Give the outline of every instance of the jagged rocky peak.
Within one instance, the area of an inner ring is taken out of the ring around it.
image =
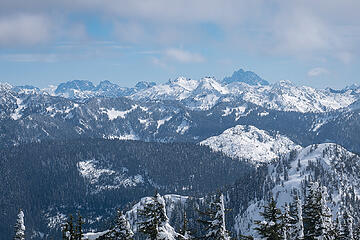
[[[156,85],[156,83],[154,82],[141,81],[139,82],[135,85],[135,88],[138,90],[144,90],[152,87]]]
[[[91,81],[85,80],[74,80],[63,83],[59,84],[59,85],[55,91],[56,94],[59,94],[64,93],[70,90],[89,91],[91,91],[95,89],[95,87]]]
[[[270,83],[263,79],[255,73],[251,71],[244,71],[243,69],[239,69],[239,70],[234,72],[231,77],[225,77],[222,82],[225,84],[229,84],[235,82],[241,82],[245,83],[249,85],[253,85],[257,86],[262,85],[270,85],[268,84]]]
[[[111,90],[115,88],[119,88],[119,86],[118,85],[113,83],[108,80],[104,80],[102,81],[96,86],[95,90],[103,90],[101,91]]]

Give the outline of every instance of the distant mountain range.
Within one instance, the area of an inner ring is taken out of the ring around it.
[[[360,135],[360,86],[352,85],[340,90],[315,88],[295,85],[286,80],[271,84],[254,73],[240,69],[231,76],[219,81],[209,76],[198,80],[180,77],[161,84],[150,82],[139,82],[133,87],[122,87],[109,81],[103,81],[96,85],[86,80],[74,80],[44,89],[29,85],[23,86],[0,85],[0,197],[0,206],[4,206],[6,214],[0,216],[0,234],[13,231],[7,225],[20,206],[32,215],[29,219],[29,229],[32,239],[44,239],[40,236],[57,236],[60,224],[71,211],[84,210],[90,229],[106,230],[113,208],[127,206],[127,215],[133,223],[137,217],[133,210],[157,188],[164,194],[174,193],[183,195],[167,195],[170,223],[179,228],[184,208],[192,219],[198,218],[192,208],[196,206],[201,207],[217,188],[225,193],[227,207],[233,209],[227,219],[231,231],[243,234],[253,234],[252,221],[260,218],[259,212],[270,195],[275,195],[280,206],[289,201],[294,188],[304,192],[305,186],[311,177],[328,188],[333,200],[330,207],[334,212],[346,203],[356,211],[353,220],[360,223],[359,199],[360,183],[359,171]]]
[[[184,104],[187,108],[195,110],[208,110],[220,102],[244,100],[266,108],[278,110],[304,112],[325,112],[335,110],[346,107],[360,98],[360,87],[357,85],[353,85],[340,90],[334,90],[330,88],[322,90],[302,86],[302,87],[297,86],[288,81],[281,81],[277,83],[271,84],[264,80],[253,72],[240,69],[234,72],[231,77],[226,77],[221,81],[208,77],[198,80],[189,79],[182,77],[167,82],[163,84],[157,85],[153,82],[139,82],[132,88],[123,87],[106,80],[101,82],[95,86],[92,82],[85,80],[75,80],[60,84],[56,87],[41,90],[33,86],[16,86],[11,88],[18,93],[28,92],[47,93],[53,96],[60,96],[66,98],[77,100],[83,100],[95,97],[108,97],[112,98],[121,97],[126,97],[135,100],[143,101],[170,100],[178,101]]]

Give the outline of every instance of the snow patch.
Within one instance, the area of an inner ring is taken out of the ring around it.
[[[119,118],[125,119],[126,115],[138,108],[138,105],[134,105],[129,109],[124,111],[118,110],[113,109],[115,108],[108,109],[104,108],[100,108],[100,110],[103,112],[101,113],[107,114],[108,117],[111,122],[113,120]]]

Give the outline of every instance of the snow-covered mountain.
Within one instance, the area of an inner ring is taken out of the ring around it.
[[[330,197],[329,202],[329,206],[335,218],[340,206],[352,209],[353,213],[357,212],[360,198],[360,177],[358,173],[360,172],[360,157],[338,145],[330,143],[325,144],[312,145],[300,150],[295,154],[290,155],[282,160],[269,166],[267,172],[266,180],[264,183],[264,189],[270,189],[271,194],[275,199],[279,208],[283,209],[285,203],[289,204],[292,200],[294,191],[298,192],[303,200],[307,181],[311,179],[320,183],[321,185],[326,186]],[[238,233],[256,235],[253,223],[256,220],[263,220],[259,213],[263,211],[263,206],[267,204],[268,199],[253,199],[247,208],[235,217],[235,228]],[[354,214],[353,217],[359,217]]]
[[[239,81],[227,81],[219,82],[213,78],[205,78],[198,80],[187,79],[182,77],[175,80],[140,91],[128,97],[137,100],[173,100],[180,101],[185,104],[188,108],[196,110],[208,110],[220,102],[233,101],[246,101],[270,109],[286,111],[307,112],[324,112],[331,111],[346,107],[355,101],[360,98],[360,93],[349,90],[342,92],[335,92],[328,89],[322,90],[304,86],[297,86],[288,81],[281,81],[277,83],[269,85],[265,84],[249,84]]]
[[[169,100],[183,103],[188,108],[194,110],[208,110],[222,102],[246,101],[269,109],[285,111],[308,112],[326,112],[335,110],[346,107],[360,98],[360,89],[358,85],[353,85],[340,90],[334,90],[330,88],[324,89],[319,89],[303,86],[297,86],[288,81],[282,81],[272,84],[270,84],[253,72],[241,69],[234,72],[232,76],[219,81],[212,77],[206,77],[199,80],[180,77],[162,84],[157,85],[153,82],[139,82],[133,87],[122,87],[107,80],[101,81],[97,86],[87,80],[75,80],[60,84],[56,87],[51,87],[41,90],[32,86],[23,86],[13,87],[13,90],[20,92],[46,92],[51,95],[56,96],[84,101],[84,100],[95,97],[107,97],[111,98],[122,97],[127,97],[133,100],[140,101],[150,101]]]
[[[300,149],[302,148],[285,136],[277,133],[273,136],[268,132],[252,126],[237,125],[237,126],[228,129],[221,134],[220,135],[211,137],[201,142],[200,145],[206,145],[216,151],[220,151],[233,158],[247,159],[251,163],[257,165],[263,163],[268,163],[282,155],[284,155],[295,149]]]

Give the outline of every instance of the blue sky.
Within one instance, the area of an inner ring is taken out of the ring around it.
[[[2,0],[0,4],[0,82],[7,82],[14,85],[31,84],[42,87],[74,79],[87,79],[96,83],[106,79],[123,86],[133,86],[139,81],[153,81],[160,83],[181,76],[197,79],[207,76],[213,76],[220,79],[241,68],[255,72],[270,82],[287,79],[299,85],[306,85],[322,88],[329,87],[340,88],[355,83],[359,84],[360,48],[360,1],[352,0],[283,1],[261,0],[248,1],[242,0],[136,0],[65,0],[59,1],[37,0]]]

